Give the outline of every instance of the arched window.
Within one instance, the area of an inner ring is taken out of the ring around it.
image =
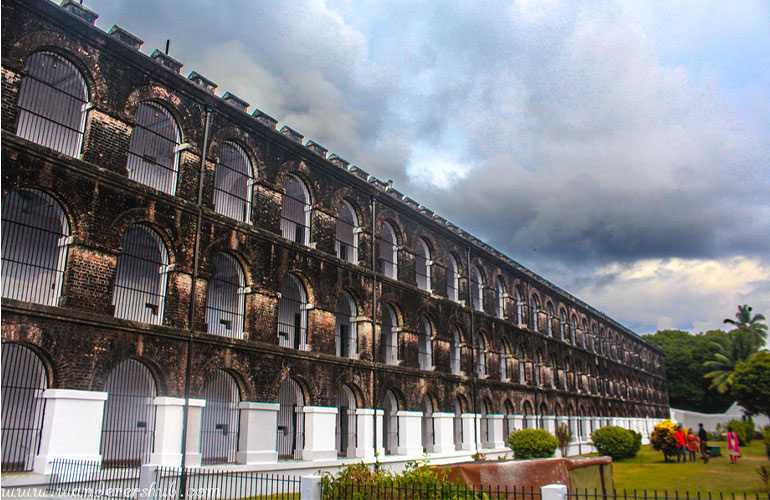
[[[564,341],[569,342],[568,329],[568,322],[566,313],[563,309],[560,314],[559,327],[559,339]]]
[[[523,424],[523,428],[527,428],[534,427],[532,424],[533,409],[531,403],[525,400],[522,406]]]
[[[419,368],[425,370],[429,370],[433,368],[432,351],[432,327],[430,322],[427,317],[422,316],[420,321],[418,341]]]
[[[380,256],[381,268],[384,275],[393,279],[397,279],[398,273],[398,245],[395,232],[392,227],[388,222],[383,222],[382,227],[380,241]]]
[[[530,300],[530,328],[534,331],[538,331],[538,322],[539,318],[538,318],[540,311],[540,305],[539,301],[537,297],[533,295]]]
[[[421,405],[422,417],[421,422],[422,426],[422,445],[424,453],[429,453],[433,451],[433,447],[435,443],[434,438],[435,434],[434,429],[433,408],[433,404],[429,396],[425,395],[422,400]]]
[[[496,279],[496,290],[495,314],[497,318],[503,319],[505,315],[505,289],[504,284],[502,278],[498,276]]]
[[[141,225],[131,225],[126,230],[121,240],[122,253],[118,256],[113,301],[115,308],[115,317],[152,324],[162,324],[163,318],[169,257],[165,246],[159,235],[148,227]]]
[[[459,266],[454,256],[450,254],[448,259],[447,270],[447,295],[450,300],[457,302],[459,299]]]
[[[175,120],[166,108],[154,102],[141,102],[138,107],[135,117],[136,123],[131,134],[127,167],[129,178],[168,194],[174,194],[176,189],[180,147],[180,130]]]
[[[203,397],[206,402],[201,414],[200,448],[202,465],[216,464],[235,463],[238,445],[239,419],[239,412],[238,407],[240,400],[237,384],[233,377],[221,369],[208,376],[204,384]]]
[[[219,162],[216,167],[214,198],[214,206],[216,211],[231,218],[244,222],[250,222],[251,202],[252,204],[253,168],[251,162],[243,149],[235,143],[227,141],[220,146]]]
[[[423,239],[419,239],[417,242],[417,249],[415,259],[415,268],[418,288],[427,291],[431,291],[431,259],[429,247]]]
[[[450,370],[452,374],[461,374],[461,337],[458,327],[452,324],[451,331],[450,360]]]
[[[335,249],[337,257],[343,260],[356,264],[358,263],[358,243],[359,227],[358,218],[350,203],[342,199],[338,204],[337,208]]]
[[[69,226],[61,206],[47,194],[33,189],[20,189],[8,192],[2,203],[2,296],[9,298],[46,305],[56,306],[61,293],[63,275],[66,263]]]
[[[543,379],[542,374],[544,367],[544,362],[542,352],[538,350],[537,354],[535,372],[535,385],[540,387]]]
[[[105,403],[102,427],[100,453],[102,457],[102,467],[135,467],[149,462],[154,443],[155,421],[155,408],[152,403],[157,394],[157,386],[153,375],[145,365],[137,360],[130,359],[120,363],[110,374],[105,387],[108,397]]]
[[[519,379],[519,383],[526,384],[526,356],[523,347],[519,346],[517,359],[518,357]]]
[[[278,329],[279,345],[307,351],[307,295],[303,285],[297,276],[289,273],[284,279],[278,304]]]
[[[588,343],[586,339],[590,335],[588,323],[586,319],[583,319],[582,324],[582,334],[580,339],[580,343],[582,348],[586,349]]]
[[[27,59],[26,74],[22,79],[18,100],[17,135],[24,138],[72,157],[79,157],[83,140],[89,96],[85,80],[73,64],[56,54],[44,51],[31,54]]]
[[[505,340],[501,340],[499,344],[499,370],[500,380],[504,382],[508,382],[511,371],[509,364],[511,363],[511,354],[510,349],[508,344]]]
[[[550,383],[551,388],[557,388],[558,366],[555,358],[552,354],[550,357],[549,375]]]
[[[240,265],[231,255],[221,253],[212,258],[211,269],[211,277],[208,284],[206,318],[209,333],[234,338],[243,338],[244,326],[244,300],[245,294],[244,275]]]
[[[489,415],[490,403],[485,397],[480,403],[480,408],[481,422],[480,420],[482,446],[485,447],[489,446],[490,436],[490,422]]]
[[[553,319],[554,317],[552,304],[549,301],[546,306],[546,332],[549,337],[553,337]]]
[[[398,318],[392,306],[387,303],[384,307],[382,319],[382,333],[384,349],[384,355],[385,363],[390,364],[397,364],[399,360],[398,345],[399,347],[398,336],[399,329],[398,324]]]
[[[477,337],[476,348],[476,374],[478,378],[485,378],[487,375],[487,344],[483,335],[479,334]]]
[[[305,245],[309,245],[310,241],[310,231],[311,207],[309,191],[303,181],[293,175],[287,175],[284,180],[284,188],[285,192],[282,197],[282,203],[280,225],[283,237],[297,243]]]
[[[504,402],[504,411],[505,411],[503,423],[503,439],[505,446],[509,446],[508,442],[508,438],[513,431],[515,430],[513,425],[512,418],[515,413],[514,407],[510,400],[506,399]]]
[[[336,433],[336,447],[338,456],[345,457],[354,457],[356,445],[356,407],[357,409],[356,400],[353,392],[347,385],[343,385],[340,389],[337,402]]]
[[[571,319],[570,328],[570,343],[573,345],[577,345],[576,336],[576,332],[578,324],[577,316],[573,314]]]
[[[476,310],[483,310],[483,282],[482,275],[477,266],[472,267],[471,280],[471,307]]]
[[[464,435],[462,422],[463,406],[462,400],[458,396],[454,401],[453,431],[455,447],[456,450],[462,450],[464,439]]]
[[[279,460],[298,460],[302,458],[302,449],[304,445],[304,397],[302,389],[294,379],[286,378],[279,388],[278,397],[279,409],[277,419],[277,444]]]
[[[336,343],[337,355],[349,358],[356,358],[358,353],[357,338],[357,327],[356,323],[357,317],[357,308],[353,297],[347,292],[343,290],[338,297],[337,303],[336,326]]]
[[[515,297],[516,317],[517,322],[520,327],[524,327],[526,323],[524,319],[524,301],[523,299],[524,295],[518,286],[514,289],[515,293]]]
[[[391,389],[385,393],[383,408],[384,412],[383,425],[385,452],[386,455],[393,455],[397,453],[399,444],[399,436],[398,413],[399,409],[397,400]]]
[[[2,406],[2,472],[32,471],[33,461],[38,452],[43,420],[44,406],[43,392],[47,387],[47,373],[44,365],[38,356],[31,350],[21,345],[13,343],[2,343],[2,398],[0,402]]]

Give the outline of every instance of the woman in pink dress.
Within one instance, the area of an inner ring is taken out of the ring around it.
[[[740,451],[739,445],[739,441],[736,433],[732,431],[731,427],[727,427],[727,444],[728,454],[732,463],[737,465],[737,459],[741,456]]]

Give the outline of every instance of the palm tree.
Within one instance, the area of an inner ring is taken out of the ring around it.
[[[738,311],[735,315],[736,320],[729,319],[725,319],[723,323],[733,325],[736,329],[744,331],[750,334],[758,348],[764,347],[767,338],[768,328],[767,324],[762,322],[767,320],[763,314],[756,314],[752,316],[752,307],[745,305],[738,305]]]
[[[704,363],[704,368],[712,371],[705,374],[703,378],[713,379],[710,388],[715,388],[721,393],[725,393],[731,388],[736,365],[741,362],[747,361],[755,355],[757,351],[757,347],[752,333],[741,329],[736,329],[728,332],[728,341],[726,345],[715,342],[711,343],[719,349],[714,355],[714,359]]]

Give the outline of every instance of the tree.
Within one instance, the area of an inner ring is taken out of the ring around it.
[[[752,357],[749,361],[740,363],[735,367],[731,392],[739,404],[752,414],[761,414],[770,415],[770,352],[762,351]]]
[[[753,308],[747,305],[738,305],[738,311],[735,315],[736,320],[725,319],[723,323],[733,325],[737,330],[741,330],[748,333],[750,337],[754,340],[758,348],[764,347],[768,332],[768,326],[762,322],[767,320],[764,315],[758,314],[752,315]]]
[[[644,337],[664,350],[669,399],[670,405],[675,408],[708,413],[723,413],[734,401],[729,394],[721,394],[714,389],[710,389],[710,381],[704,378],[705,371],[703,364],[712,358],[719,349],[714,343],[727,345],[728,333],[718,330],[695,335],[679,330],[663,330]]]
[[[705,362],[704,366],[709,372],[704,375],[705,378],[712,380],[710,388],[715,388],[721,393],[727,393],[733,385],[736,366],[740,363],[747,361],[757,352],[757,346],[753,334],[741,329],[736,329],[728,332],[728,341],[726,345],[715,343],[718,350],[714,355],[712,360]]]

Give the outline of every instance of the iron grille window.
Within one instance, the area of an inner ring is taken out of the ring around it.
[[[527,383],[526,382],[525,356],[523,348],[520,347],[518,353],[519,380],[519,383],[523,384]]]
[[[530,309],[530,327],[533,331],[537,331],[538,327],[539,304],[534,296],[531,300]]]
[[[69,226],[63,211],[58,203],[48,195],[40,191],[32,189],[19,189],[8,193],[2,202],[2,296],[40,304],[56,306],[60,297],[67,252],[67,238],[69,234]]]
[[[421,421],[422,433],[422,444],[424,452],[429,452],[435,443],[435,439],[434,438],[435,434],[433,414],[433,405],[429,396],[425,395],[421,405],[422,413],[423,413]]]
[[[302,389],[295,380],[288,378],[280,385],[278,396],[279,407],[277,427],[277,444],[279,459],[284,460],[289,459],[298,460],[302,459],[302,450],[304,446],[304,397]]]
[[[338,412],[336,418],[336,448],[339,456],[346,457],[354,457],[357,444],[357,435],[356,404],[355,397],[351,389],[347,386],[343,384],[338,396],[337,406]]]
[[[508,364],[510,361],[510,353],[508,347],[505,342],[501,341],[499,345],[499,361],[500,381],[508,381]]]
[[[505,290],[504,285],[501,278],[499,276],[496,281],[496,317],[503,319],[505,314]]]
[[[204,385],[203,398],[207,401],[202,410],[201,417],[200,446],[202,465],[216,464],[235,463],[238,444],[239,420],[238,406],[240,399],[237,385],[233,377],[220,369],[208,377]]]
[[[30,55],[27,61],[26,74],[22,80],[18,101],[17,135],[24,138],[72,157],[79,157],[82,145],[87,112],[88,92],[86,84],[82,76],[72,63],[51,52],[37,52]]]
[[[397,279],[398,269],[398,246],[395,232],[389,223],[385,222],[382,226],[382,233],[380,241],[380,254],[381,268],[384,275],[390,278]]]
[[[394,394],[389,389],[385,395],[383,408],[384,410],[383,429],[385,440],[385,455],[391,455],[396,454],[399,441],[398,404]]]
[[[351,205],[347,201],[343,200],[339,202],[337,209],[335,250],[338,258],[353,263],[358,263],[358,238],[359,228],[357,216]]]
[[[481,273],[477,267],[473,267],[471,275],[471,306],[476,310],[483,310],[483,283]]]
[[[481,401],[480,405],[481,421],[481,439],[483,444],[487,444],[489,441],[489,427],[488,410],[488,406],[486,401]]]
[[[455,399],[454,404],[453,431],[455,447],[456,450],[461,450],[464,439],[463,438],[462,413],[463,414],[462,405],[459,399]]]
[[[122,252],[118,258],[113,299],[115,307],[115,316],[119,318],[161,325],[163,319],[166,285],[166,275],[168,271],[168,256],[165,246],[157,233],[143,225],[132,225],[127,228],[121,240]]]
[[[459,300],[459,285],[458,266],[455,257],[450,254],[447,269],[447,294],[449,299],[455,302]]]
[[[127,167],[129,178],[168,194],[174,194],[176,189],[180,147],[180,133],[178,125],[168,110],[155,102],[141,102],[138,107],[135,117],[136,123],[131,134]]]
[[[18,344],[10,343],[2,343],[2,472],[28,471],[32,469],[34,457],[38,454],[45,404],[41,396],[47,385],[47,376],[45,367],[39,357],[31,350]]]
[[[300,244],[309,245],[310,241],[310,219],[311,209],[309,193],[304,183],[298,178],[292,175],[287,175],[284,181],[284,188],[285,192],[282,198],[282,203],[280,225],[283,237]]]
[[[105,404],[100,450],[103,467],[136,467],[149,461],[154,445],[155,419],[155,407],[151,404],[157,393],[156,383],[154,377],[144,364],[136,360],[127,360],[120,363],[109,375],[105,389],[109,396]]]
[[[415,268],[417,280],[417,284],[420,289],[427,291],[431,291],[431,268],[430,251],[426,243],[422,240],[418,240],[417,249],[417,253],[415,259]]]
[[[385,359],[385,363],[390,364],[397,364],[399,359],[398,352],[398,319],[391,305],[385,305],[385,309],[383,314],[381,331],[382,331]]]
[[[452,341],[450,347],[450,369],[452,374],[460,374],[461,370],[461,337],[458,328],[453,325],[452,328]]]
[[[240,264],[229,254],[218,254],[212,259],[211,270],[211,277],[208,284],[206,318],[209,333],[234,338],[243,338],[244,326],[244,276]]]
[[[518,325],[525,325],[524,316],[524,303],[523,298],[522,300],[523,295],[518,287],[515,290],[515,300],[516,314],[516,318]]]
[[[252,164],[245,152],[241,147],[232,142],[224,142],[220,149],[219,162],[216,168],[214,195],[214,206],[216,211],[231,218],[244,222],[250,222],[253,179],[252,174]]]
[[[357,310],[355,302],[349,293],[343,291],[339,296],[337,302],[336,327],[335,331],[337,355],[350,358],[357,358],[357,329],[356,322]]]
[[[307,296],[303,285],[296,276],[289,274],[284,280],[281,290],[281,295],[278,302],[278,329],[279,345],[307,351]]]
[[[553,312],[551,304],[549,303],[546,310],[546,332],[549,337],[553,337]]]
[[[423,316],[421,320],[420,328],[418,338],[418,360],[420,369],[429,370],[433,368],[432,353],[432,328],[428,319]]]
[[[487,373],[486,368],[486,358],[487,354],[486,347],[486,343],[483,336],[479,335],[477,340],[476,353],[476,373],[478,378],[485,378]]]

